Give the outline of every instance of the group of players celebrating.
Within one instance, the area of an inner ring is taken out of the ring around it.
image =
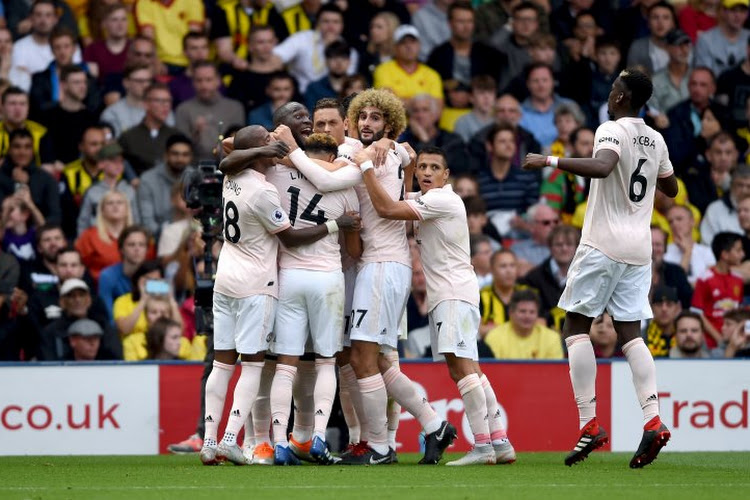
[[[403,103],[389,91],[369,89],[341,103],[330,98],[317,102],[312,119],[304,106],[292,101],[274,112],[274,132],[252,125],[238,131],[220,168],[224,173],[224,244],[218,262],[214,298],[214,366],[206,384],[204,445],[199,457],[206,466],[224,462],[287,465],[299,465],[301,459],[321,464],[374,465],[396,463],[395,434],[402,407],[418,420],[425,434],[425,449],[420,464],[437,464],[457,435],[455,427],[440,418],[398,366],[397,341],[406,332],[404,315],[410,289],[412,260],[405,221],[411,221],[426,277],[431,344],[435,359],[444,359],[462,397],[474,444],[472,451],[447,465],[508,464],[517,458],[504,429],[495,392],[478,365],[479,288],[469,257],[469,233],[463,201],[451,188],[446,157],[439,148],[424,148],[417,156],[409,145],[395,142],[407,124]],[[638,321],[651,315],[647,296],[650,282],[649,225],[656,187],[673,197],[677,187],[663,139],[636,116],[653,89],[647,75],[625,70],[614,84],[609,102],[614,119],[598,128],[594,158],[573,160],[529,154],[523,168],[552,166],[593,179],[583,235],[561,303],[568,312],[563,332],[568,349],[572,383],[580,416],[580,436],[564,463],[571,466],[608,441],[607,433],[596,421],[595,387],[596,365],[588,333],[592,319],[607,309],[613,316],[644,412],[644,436],[630,467],[641,467],[651,462],[671,436],[659,419],[654,362],[638,333]],[[350,446],[337,458],[330,454],[325,434],[337,387],[337,364],[341,404],[349,428]],[[241,368],[223,438],[217,439],[228,386],[239,355]],[[647,135],[658,147],[644,149],[637,137]],[[286,436],[292,407],[295,414],[292,433]],[[245,441],[241,447],[236,436],[245,426]],[[410,191],[415,176],[420,190]]]

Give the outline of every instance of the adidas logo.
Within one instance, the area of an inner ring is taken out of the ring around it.
[[[499,418],[501,415],[501,413],[499,409],[497,409],[495,414],[494,417],[495,418]]]
[[[315,414],[317,416],[324,416],[324,412],[320,409],[318,409]]]
[[[579,304],[583,301],[579,299],[580,300],[578,300],[573,304],[574,306]]]
[[[466,345],[464,341],[465,340],[461,340],[457,345],[458,348],[465,348],[466,346]]]
[[[591,399],[590,402],[591,403],[596,403],[596,397],[595,397]]]
[[[238,417],[242,416],[239,409],[236,409],[231,412],[231,416]]]
[[[214,422],[214,420],[211,415],[210,415],[205,418],[205,422],[212,423]]]
[[[274,419],[272,423],[272,424],[277,425],[281,424],[279,423],[281,422],[277,419]]]
[[[646,400],[646,402],[652,401],[656,401],[658,398],[656,394],[651,394]]]
[[[427,398],[423,397],[422,399],[422,403],[425,404],[429,403],[428,402]]]
[[[386,335],[387,331],[387,330],[385,327],[380,333],[381,337],[382,336]]]

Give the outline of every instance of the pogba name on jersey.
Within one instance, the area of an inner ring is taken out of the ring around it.
[[[656,141],[652,138],[648,136],[637,136],[633,138],[633,146],[640,145],[645,147],[649,147],[655,150],[656,146]]]

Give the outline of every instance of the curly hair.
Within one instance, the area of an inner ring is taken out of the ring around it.
[[[393,140],[397,139],[405,129],[407,123],[405,110],[403,104],[400,99],[391,92],[383,89],[369,89],[360,93],[351,103],[349,107],[348,114],[349,123],[356,127],[360,113],[364,108],[370,106],[378,108],[383,113],[386,127],[391,129],[387,137]]]
[[[643,71],[637,68],[628,68],[620,73],[619,78],[625,86],[630,92],[630,102],[632,110],[640,110],[651,97],[653,90],[653,85],[650,77]]]

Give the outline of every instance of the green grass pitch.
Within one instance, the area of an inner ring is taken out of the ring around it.
[[[636,498],[665,500],[747,498],[750,485],[750,453],[666,453],[653,464],[642,470],[628,469],[629,455],[618,453],[594,453],[587,461],[572,468],[563,466],[563,453],[521,453],[517,463],[509,466],[479,466],[454,468],[442,466],[417,466],[417,455],[402,454],[398,465],[369,467],[317,466],[290,467],[232,466],[202,467],[196,456],[97,457],[0,457],[0,499],[120,499],[137,500],[175,498],[186,500],[207,498],[254,499],[260,498],[349,500],[370,499],[451,499],[496,498],[529,499],[546,498],[599,499]]]

